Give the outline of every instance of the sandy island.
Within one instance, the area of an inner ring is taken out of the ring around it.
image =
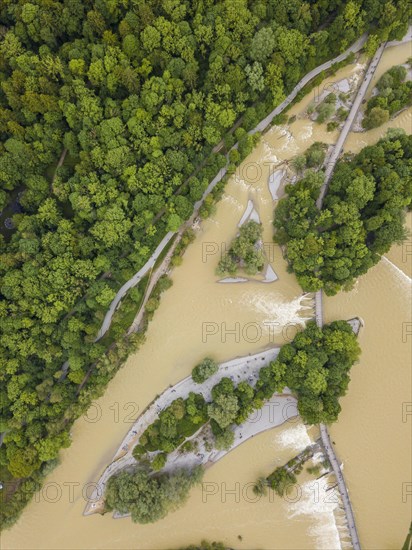
[[[278,356],[280,348],[276,347],[253,355],[249,355],[231,360],[220,364],[218,372],[200,385],[195,383],[191,376],[184,379],[166,390],[154,400],[137,420],[128,432],[114,456],[113,460],[100,477],[84,511],[84,515],[102,512],[104,505],[104,493],[107,481],[115,473],[124,468],[133,467],[138,463],[132,454],[133,449],[148,426],[158,418],[158,414],[179,397],[186,399],[190,392],[202,393],[206,401],[211,401],[211,389],[224,377],[229,377],[237,384],[243,380],[254,386],[258,378],[260,369]],[[202,464],[209,467],[243,442],[257,434],[280,425],[292,418],[297,416],[297,401],[286,388],[282,394],[276,394],[259,410],[253,412],[246,422],[234,428],[235,439],[233,444],[229,450],[219,451],[215,449],[207,451],[202,438],[198,439],[198,449],[194,452],[181,454],[176,450],[168,455],[168,459],[163,471],[170,471],[179,467],[191,467]],[[201,437],[207,433],[208,425],[204,425],[190,439]],[[154,456],[157,452],[148,454]]]

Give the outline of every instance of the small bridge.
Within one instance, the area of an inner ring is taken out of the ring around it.
[[[321,209],[333,172],[353,122],[384,51],[386,43],[382,43],[379,47],[370,63],[359,88],[347,119],[326,166],[324,182],[321,188],[317,202],[317,207]],[[327,427],[325,424],[320,424],[320,429],[322,445],[330,463],[337,481],[340,494],[346,517],[347,525],[350,535],[353,548],[357,550],[361,549],[353,511],[345,481],[341,468],[341,463],[338,459],[331,443]],[[318,290],[315,295],[315,317],[318,328],[323,326],[323,299],[322,290]]]

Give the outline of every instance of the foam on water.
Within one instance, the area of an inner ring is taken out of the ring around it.
[[[283,449],[289,449],[296,454],[297,454],[303,450],[312,443],[307,431],[306,426],[300,423],[296,425],[292,425],[289,429],[283,431],[277,435],[274,442],[274,446],[279,447],[279,446]]]
[[[275,126],[271,129],[266,134],[279,133],[278,139],[281,143],[276,143],[276,150],[279,152],[287,151],[289,157],[293,156],[299,149],[299,147],[296,143],[296,139],[288,128],[280,126]]]
[[[286,138],[284,143],[280,146],[280,150],[282,150],[289,149],[292,144],[295,144],[296,140],[294,136],[291,131],[287,128],[282,128],[281,137],[282,137]]]
[[[234,179],[233,181],[237,184],[243,187],[248,190],[252,187],[251,184],[248,183],[242,178],[237,174],[234,175]]]
[[[313,133],[313,126],[312,124],[308,124],[308,125],[302,127],[301,131],[300,136],[302,140],[307,140],[311,138]]]
[[[335,514],[338,510],[340,502],[338,494],[334,491],[327,491],[330,486],[327,476],[309,481],[297,485],[285,499],[289,519],[298,518],[302,516],[310,516],[314,518],[314,524],[309,530],[309,535],[315,539],[316,548],[320,550],[341,550],[339,531],[335,519]],[[304,424],[299,423],[277,434],[273,442],[273,448],[290,449],[291,454],[296,455],[312,443]],[[314,457],[315,463],[324,459],[322,453],[317,453]]]
[[[365,63],[361,63],[357,62],[355,66],[353,71],[355,72],[354,76],[358,77],[359,76],[358,73],[366,68],[366,64]]]
[[[412,281],[412,279],[398,267],[394,264],[389,259],[382,255],[382,259],[390,266],[392,271],[396,274],[399,279],[403,284],[407,285],[408,288],[410,288]]]
[[[274,125],[264,134],[267,136],[269,136],[281,129],[282,127],[275,125]]]
[[[303,326],[306,321],[312,318],[313,315],[303,316],[302,312],[307,310],[312,312],[312,306],[301,303],[307,299],[307,295],[303,295],[296,298],[290,302],[282,302],[280,296],[276,294],[270,295],[270,297],[261,295],[247,294],[242,298],[242,302],[248,307],[253,307],[258,311],[266,316],[264,322],[278,322],[282,326],[289,324],[298,324]]]
[[[361,77],[361,72],[366,68],[366,64],[356,64],[355,70],[351,77],[351,86],[353,89],[356,88],[358,84]]]
[[[260,159],[263,161],[270,161],[274,163],[276,163],[280,162],[279,158],[276,156],[275,152],[275,148],[272,146],[266,141],[264,141],[263,144],[264,156]]]
[[[241,204],[239,200],[231,195],[224,195],[224,196],[221,201],[228,202],[235,207],[239,211],[243,209],[243,205]]]
[[[315,539],[316,543],[316,548],[320,550],[340,550],[341,546],[339,532],[335,519],[335,512],[339,506],[339,497],[337,493],[333,491],[327,491],[329,484],[327,478],[323,477],[318,479],[309,481],[297,486],[297,492],[291,494],[288,504],[288,515],[290,519],[302,516],[311,516],[316,518],[316,522],[309,530],[309,535]]]

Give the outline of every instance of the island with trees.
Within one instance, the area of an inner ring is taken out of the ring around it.
[[[182,470],[176,471],[172,474],[164,474],[150,475],[147,469],[142,468],[132,472],[123,471],[112,477],[109,481],[106,492],[106,505],[108,511],[115,510],[121,514],[131,514],[132,521],[143,524],[150,523],[160,520],[170,512],[180,507],[187,498],[190,488],[202,480],[202,468],[197,468],[190,471]]]
[[[262,224],[251,220],[241,226],[238,234],[232,242],[229,249],[219,262],[216,272],[219,276],[226,275],[235,275],[239,269],[243,269],[247,275],[253,275],[262,270],[265,264],[265,260],[264,253],[262,249],[262,237],[263,229]]]
[[[258,496],[265,496],[269,488],[273,490],[278,496],[283,497],[289,493],[298,480],[298,475],[302,472],[304,465],[308,460],[313,459],[315,454],[321,451],[320,443],[316,442],[307,447],[295,457],[291,459],[285,464],[276,468],[266,477],[262,476],[258,478],[253,488],[254,493]],[[319,474],[328,461],[324,459],[323,464],[318,464],[307,468],[308,473]]]
[[[259,369],[257,378],[253,382],[246,380],[235,383],[231,377],[224,376],[211,388],[210,399],[204,399],[205,388],[199,385],[199,393],[190,392],[186,399],[179,397],[158,413],[158,418],[148,425],[133,448],[134,462],[113,473],[106,484],[103,513],[114,510],[116,517],[131,515],[132,521],[143,523],[156,521],[177,508],[178,504],[184,502],[190,488],[199,478],[202,469],[199,465],[182,467],[185,454],[199,448],[206,440],[206,447],[229,451],[234,443],[234,427],[243,424],[253,412],[262,408],[274,394],[281,394],[286,388],[297,397],[298,411],[303,421],[308,424],[331,423],[337,421],[340,409],[339,398],[345,394],[349,383],[351,366],[359,360],[360,350],[352,325],[345,321],[336,321],[321,328],[311,321],[289,344],[282,346],[275,360]],[[291,473],[314,453],[312,448],[298,459]],[[169,500],[172,489],[177,484],[180,492]],[[176,452],[184,456],[180,464],[176,463]],[[199,363],[210,365],[211,359]]]

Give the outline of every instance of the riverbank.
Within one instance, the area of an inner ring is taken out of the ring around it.
[[[269,293],[264,285],[230,285],[230,291],[215,283],[214,270],[215,256],[205,258],[206,243],[230,241],[251,190],[262,196],[264,220],[269,220],[273,213],[271,197],[266,194],[269,169],[264,163],[266,152],[262,142],[238,170],[239,178],[230,180],[214,214],[202,223],[195,241],[187,250],[183,264],[173,271],[174,285],[165,295],[140,351],[129,358],[120,375],[112,380],[106,392],[73,427],[73,444],[62,452],[62,463],[47,477],[45,485],[25,510],[23,519],[1,537],[5,549],[65,549],[68,539],[73,549],[98,548],[109,550],[114,548],[155,550],[185,546],[188,540],[198,541],[206,537],[224,541],[231,548],[328,550],[339,547],[332,509],[340,513],[335,494],[325,478],[315,482],[302,471],[295,501],[256,499],[252,492],[252,484],[259,476],[286,462],[319,436],[297,419],[251,438],[206,471],[203,486],[194,489],[184,507],[155,525],[136,525],[129,521],[114,522],[109,515],[82,517],[87,494],[112,457],[134,418],[166,387],[184,378],[202,357],[213,354],[219,362],[231,356],[251,353],[258,347],[283,344],[286,335],[293,335],[294,324],[299,322],[301,311],[298,301],[301,292],[277,250],[272,252],[279,271],[279,280]],[[403,277],[386,262],[382,261],[363,277],[351,292],[328,298],[325,304],[327,321],[361,315],[366,324],[360,335],[363,352],[360,366],[353,370],[350,391],[343,399],[340,420],[333,426],[332,435],[344,464],[362,541],[366,548],[399,548],[404,540],[404,526],[410,514],[408,503],[400,503],[401,486],[411,468],[404,442],[409,438],[410,422],[403,423],[398,402],[410,402],[409,348],[401,341],[401,321],[410,322],[409,294],[405,294]],[[298,120],[287,127],[277,127],[264,137],[278,157],[286,160],[302,152],[315,140],[323,140],[322,128]],[[249,323],[262,327],[266,318],[278,323],[273,340],[265,331],[257,343],[242,336],[242,329]],[[375,142],[386,130],[386,126],[360,136],[351,134],[344,149],[357,152],[364,146]],[[412,276],[406,247],[393,246],[388,257],[400,269]],[[260,181],[240,183],[243,168],[252,162],[262,167]],[[212,322],[218,333],[202,341],[203,322]],[[292,114],[302,111],[312,98],[311,93],[292,109]],[[396,120],[396,125],[409,131],[411,117]],[[339,71],[337,79],[351,73],[353,65]],[[388,365],[395,365],[396,376],[388,376]],[[237,330],[223,341],[225,329]],[[386,50],[381,63],[391,63]],[[371,456],[383,457],[378,461],[367,460]],[[399,55],[396,49],[393,58],[398,63]],[[50,533],[50,524],[60,526]],[[388,400],[388,392],[399,397]],[[335,136],[324,133],[331,142]],[[389,466],[396,463],[396,472]]]
[[[382,44],[378,49],[370,64],[356,95],[348,117],[339,136],[328,162],[325,174],[325,182],[322,187],[317,204],[320,209],[332,173],[358,109],[364,96],[386,45]],[[95,512],[101,511],[104,504],[103,500],[104,488],[109,477],[121,469],[132,465],[137,462],[131,454],[132,449],[125,444],[121,449],[126,451],[126,455],[112,463],[100,479],[93,495],[97,500],[85,509],[85,514],[90,513],[90,508]],[[332,462],[339,485],[342,499],[348,518],[348,525],[355,548],[359,547],[356,530],[349,499],[346,488],[340,468],[335,467],[337,463],[336,456]],[[259,224],[260,219],[252,201],[248,200],[248,205],[240,222],[240,226],[255,215]],[[187,464],[191,462],[202,463],[205,457],[206,463],[211,461],[211,455],[207,455],[205,447],[195,456],[200,458],[200,462],[193,456],[181,461]],[[322,327],[322,307],[321,292],[318,292],[315,299],[316,309],[316,318],[318,325]],[[131,433],[138,439],[146,428],[153,420],[146,425],[143,419],[143,430],[141,425]],[[329,449],[325,438],[329,437],[325,426],[321,424],[321,434],[325,449]],[[164,409],[167,405],[157,403],[156,408],[157,412]],[[175,454],[172,458],[172,463],[176,466],[180,458]],[[182,397],[176,387],[171,391],[176,392],[175,398]],[[189,221],[193,223],[195,212]],[[181,235],[182,228],[178,231]],[[153,408],[153,404],[149,411]]]
[[[363,35],[344,52],[335,58],[324,63],[314,69],[305,75],[281,104],[275,108],[254,128],[247,133],[251,135],[267,130],[274,118],[280,114],[291,105],[298,95],[301,90],[316,76],[329,69],[334,65],[343,61],[352,53],[355,53],[361,50],[366,42],[367,36]],[[97,336],[96,341],[102,338],[109,328],[113,315],[121,300],[129,289],[136,285],[141,279],[151,268],[162,251],[167,245],[175,232],[169,232],[163,239],[153,254],[142,268],[128,281],[124,284],[118,292],[110,305],[101,327]],[[193,213],[188,221],[181,227],[177,233],[181,235],[185,227],[192,225],[199,210],[206,198],[213,190],[216,186],[227,174],[228,164],[225,165],[213,179],[205,190],[201,199],[195,203]],[[230,151],[238,148],[238,142],[230,150],[227,155],[228,159]],[[135,317],[141,316],[143,305]],[[144,301],[148,299],[148,294],[146,293]],[[132,325],[136,327],[136,321]],[[273,189],[273,183],[270,188]]]

